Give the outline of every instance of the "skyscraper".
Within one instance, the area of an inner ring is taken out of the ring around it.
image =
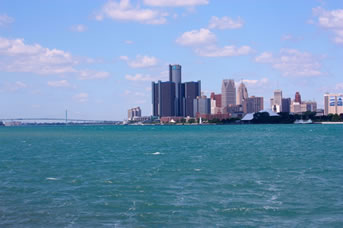
[[[222,85],[222,109],[223,109],[222,113],[225,114],[227,113],[227,109],[229,106],[236,105],[236,89],[234,80],[223,80]]]
[[[221,114],[222,112],[222,98],[221,94],[215,94],[213,91],[211,94],[211,114]]]
[[[274,93],[274,98],[271,99],[271,108],[273,111],[279,113],[277,112],[282,112],[282,90],[275,90]]]
[[[211,103],[210,98],[208,98],[205,96],[199,96],[195,99],[194,100],[194,109],[195,115],[199,114],[201,115],[206,114],[210,114],[211,112]]]
[[[244,83],[242,82],[241,82],[238,88],[237,93],[237,103],[235,104],[240,105],[242,105],[244,100],[246,100],[248,97],[248,92],[246,87]]]
[[[300,103],[301,105],[301,96],[299,92],[296,92],[295,96],[295,100],[293,101]]]
[[[169,81],[175,83],[175,99],[174,103],[175,107],[175,115],[178,116],[182,116],[183,111],[182,108],[183,107],[182,102],[182,95],[181,86],[182,76],[181,71],[182,73],[182,69],[181,65],[180,65],[174,64],[176,65],[169,65]]]
[[[248,98],[243,101],[243,112],[246,113],[253,113],[258,112],[264,109],[264,101],[263,97],[257,97],[253,96]]]
[[[288,113],[290,112],[291,102],[291,98],[283,98],[282,101],[282,112],[286,112]]]
[[[158,83],[152,83],[152,93],[153,111],[153,115],[156,116],[162,117],[167,116],[175,116],[175,87],[175,83],[173,82],[163,82],[159,81]]]
[[[325,94],[324,97],[324,113],[325,115],[332,114],[343,114],[343,94]]]
[[[196,82],[188,82],[182,83],[182,87],[181,85],[183,97],[182,102],[183,106],[182,108],[184,117],[190,116],[191,117],[195,117],[196,113],[194,111],[194,107],[193,103],[196,98],[201,95],[201,82],[200,81]]]

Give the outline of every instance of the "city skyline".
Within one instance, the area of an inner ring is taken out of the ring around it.
[[[343,92],[343,69],[341,65],[343,58],[343,2],[334,1],[288,2],[252,1],[229,2],[221,3],[211,0],[174,1],[164,0],[133,0],[69,1],[63,0],[56,2],[3,0],[0,9],[0,71],[2,79],[0,83],[0,118],[29,117],[63,117],[66,108],[71,118],[83,119],[122,120],[127,116],[127,110],[138,106],[142,107],[142,115],[151,115],[151,81],[168,81],[168,64],[181,64],[183,81],[201,81],[201,89],[209,98],[211,93],[220,94],[222,79],[235,79],[237,89],[242,79],[247,88],[250,96],[264,97],[264,107],[270,107],[269,101],[276,89],[282,89],[283,97],[294,99],[295,92],[300,92],[302,100],[315,100],[318,104],[318,108],[324,108],[324,94],[328,92],[334,94]]]

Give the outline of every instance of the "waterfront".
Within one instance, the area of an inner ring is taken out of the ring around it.
[[[343,142],[342,137],[343,129],[341,125],[229,125],[227,126],[87,126],[25,127],[0,128],[0,226],[49,227],[179,227],[278,226],[283,227],[306,226],[343,227]]]

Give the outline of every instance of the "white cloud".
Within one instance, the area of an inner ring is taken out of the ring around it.
[[[5,26],[14,22],[14,19],[10,17],[6,14],[0,14],[0,26]]]
[[[336,85],[336,90],[341,90],[342,92],[343,88],[343,83],[339,83],[337,84]]]
[[[228,57],[246,55],[252,53],[252,48],[248,46],[244,46],[238,47],[232,45],[230,46],[219,47],[214,45],[212,46],[206,46],[202,48],[196,48],[195,51],[199,56],[210,57]]]
[[[100,79],[104,79],[109,77],[111,75],[107,72],[100,71],[86,70],[81,70],[83,71],[79,71],[79,79],[82,80]]]
[[[186,46],[192,46],[204,44],[208,44],[216,42],[216,36],[210,30],[203,28],[199,29],[201,30],[194,30],[187,32],[183,33],[176,41],[178,44]]]
[[[244,23],[242,19],[240,18],[239,17],[236,21],[232,19],[229,17],[223,16],[225,17],[220,18],[213,16],[210,21],[209,28],[212,29],[219,29],[223,30],[228,29],[238,29],[242,27],[243,27]]]
[[[23,89],[28,87],[24,82],[20,81],[17,81],[13,83],[4,83],[4,87],[3,85],[0,89],[0,93],[1,92],[5,91],[14,92],[18,90]]]
[[[325,74],[321,70],[321,65],[319,61],[311,54],[307,52],[301,52],[297,50],[293,49],[281,49],[280,55],[276,56],[269,52],[265,52],[255,58],[255,62],[262,63],[271,64],[273,68],[281,72],[285,76],[298,76],[302,77],[311,76],[319,76]]]
[[[335,35],[333,39],[335,43],[343,44],[343,9],[339,9],[330,11],[328,11],[320,7],[313,9],[313,14],[318,17],[318,21],[317,21],[319,26],[326,29],[330,31]]]
[[[189,7],[199,5],[205,5],[209,3],[209,0],[144,0],[144,2],[146,5],[158,7]]]
[[[71,30],[75,32],[84,32],[88,29],[87,28],[85,25],[79,24],[80,25],[75,25],[71,27]]]
[[[106,17],[114,20],[125,21],[133,21],[146,24],[162,24],[166,23],[166,18],[167,14],[157,10],[147,9],[143,9],[138,5],[134,7],[130,4],[130,0],[121,0],[118,2],[109,0],[102,8],[100,12],[96,16],[96,20],[102,21]]]
[[[0,63],[0,71],[13,72],[20,72],[33,73],[41,75],[62,74],[70,73],[75,74],[80,74],[81,79],[84,74],[85,70],[79,70],[75,68],[83,62],[78,58],[73,57],[70,53],[62,50],[45,48],[38,44],[29,45],[31,44],[25,44],[24,39],[8,39],[0,37],[0,57],[2,57],[2,61]],[[94,72],[96,71],[92,72],[98,76],[92,78],[104,78],[104,72]],[[88,64],[88,59],[86,61]]]
[[[55,87],[70,87],[70,85],[68,81],[66,80],[62,80],[58,81],[50,81],[46,84],[48,84],[48,86]]]
[[[262,87],[269,83],[269,82],[268,78],[261,78],[263,79],[255,80],[243,79],[242,81],[248,86],[246,87],[257,88]],[[235,83],[238,85],[241,83],[239,82]]]
[[[129,45],[134,44],[134,42],[130,40],[125,40],[125,42],[124,40],[125,44]]]
[[[125,74],[125,78],[130,81],[153,81],[156,79],[154,78],[149,75],[145,75],[139,74],[131,75],[127,74],[126,76]]]
[[[133,68],[143,68],[156,66],[158,62],[158,60],[156,57],[150,56],[145,56],[137,55],[135,60],[130,60],[128,56],[120,56],[120,59],[126,62],[127,62],[128,65]]]
[[[88,101],[88,97],[89,97],[87,93],[78,93],[80,94],[76,94],[73,98],[75,100],[81,103],[84,103]]]

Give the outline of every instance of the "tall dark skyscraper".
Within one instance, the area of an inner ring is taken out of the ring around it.
[[[174,103],[175,109],[175,115],[178,116],[182,116],[183,111],[182,108],[183,107],[182,102],[182,87],[181,89],[182,76],[181,71],[182,73],[182,69],[181,65],[169,65],[169,81],[175,83],[175,95],[176,95]]]
[[[194,107],[193,103],[196,98],[201,95],[201,82],[199,81],[197,82],[190,82],[182,83],[182,90],[184,91],[183,102],[182,100],[183,106],[183,116],[187,117],[188,116],[193,117],[197,114],[195,113],[194,112]]]
[[[152,83],[152,95],[153,111],[153,115],[162,117],[167,116],[175,116],[175,87],[175,83],[173,82],[163,82],[159,81],[158,83]]]
[[[152,110],[153,116],[166,117],[178,116],[180,117],[195,116],[193,103],[195,98],[201,95],[201,82],[188,82],[182,83],[181,70],[182,69],[180,65],[169,65],[169,82],[164,82],[152,83],[152,102],[153,106]]]

